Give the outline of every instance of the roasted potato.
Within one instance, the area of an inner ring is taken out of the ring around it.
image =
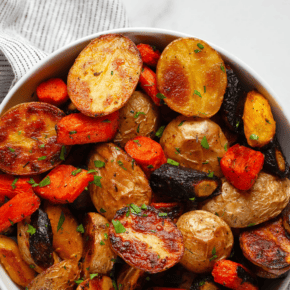
[[[142,284],[146,276],[145,271],[140,270],[130,266],[128,264],[124,264],[118,274],[117,283],[117,285],[122,285],[121,289],[124,290],[141,290],[142,288]]]
[[[17,175],[35,175],[49,170],[63,161],[60,158],[63,150],[63,159],[69,151],[69,146],[64,147],[56,142],[56,137],[55,124],[65,115],[62,111],[56,107],[47,103],[33,102],[16,105],[8,110],[0,119],[0,169],[7,173]]]
[[[213,268],[215,262],[226,258],[230,255],[234,241],[232,233],[228,225],[219,217],[206,211],[197,210],[195,211],[187,212],[180,217],[176,225],[183,235],[185,251],[180,263],[187,269],[195,273],[203,273],[210,272]]]
[[[95,146],[90,153],[89,157],[88,170],[97,169],[96,175],[102,177],[100,178],[101,186],[92,183],[89,187],[91,198],[98,212],[105,216],[110,221],[114,216],[117,210],[129,204],[134,203],[140,206],[143,204],[149,205],[152,193],[147,179],[145,175],[138,165],[121,149],[112,143],[103,143]],[[99,169],[95,167],[95,162],[99,161],[105,162],[105,166]]]
[[[284,273],[290,269],[290,241],[282,224],[282,217],[280,216],[275,219],[261,225],[245,231],[240,235],[240,246],[242,250],[244,256],[252,263],[260,267],[265,271],[275,275],[280,275]]]
[[[187,167],[206,172],[213,171],[215,176],[222,177],[222,172],[220,168],[218,158],[222,158],[226,151],[226,147],[228,142],[220,127],[212,121],[207,119],[189,118],[183,116],[179,116],[168,124],[163,133],[160,142],[166,156],[180,163],[181,166]]]
[[[191,286],[190,290],[220,290],[222,286],[216,283],[215,284],[213,277],[210,275],[199,275],[193,282]]]
[[[27,287],[30,290],[38,290],[42,289],[49,290],[70,290],[74,289],[75,281],[79,279],[80,275],[80,269],[78,261],[72,259],[69,260],[65,260],[59,263],[52,266],[40,274],[35,278],[31,282]]]
[[[102,275],[98,275],[92,279],[90,278],[84,281],[78,286],[76,290],[113,290],[115,289],[112,282],[111,278]],[[124,288],[121,289],[124,290]],[[121,290],[120,288],[119,290]]]
[[[85,232],[84,239],[85,240],[83,256],[83,272],[85,278],[89,278],[91,273],[95,273],[106,274],[111,270],[114,264],[113,260],[117,257],[111,249],[108,237],[109,230],[108,226],[109,224],[107,219],[97,213],[88,213],[85,218],[84,223]]]
[[[12,238],[7,237],[0,235],[0,261],[9,275],[12,280],[17,284],[21,286],[25,287],[34,279],[35,275],[35,271],[30,267],[23,261],[16,243]]]
[[[282,223],[284,228],[286,232],[290,235],[290,203],[288,203],[288,204],[282,212]]]
[[[156,74],[157,80],[157,85],[160,92],[166,97],[164,100],[169,107],[185,116],[197,116],[203,118],[208,118],[212,116],[219,110],[222,103],[227,84],[227,77],[224,62],[218,53],[204,41],[194,38],[180,38],[170,43],[164,50],[158,62]]]
[[[266,221],[279,215],[286,206],[289,200],[290,195],[290,182],[287,178],[282,180],[276,177],[266,173],[260,172],[255,183],[251,189],[247,191],[242,191],[235,188],[227,181],[223,178],[222,191],[221,195],[215,197],[210,200],[203,202],[200,206],[201,209],[214,213],[222,218],[230,227],[237,228],[242,228],[247,227],[250,225],[256,225]]]
[[[67,207],[62,205],[53,205],[47,202],[44,207],[44,209],[47,214],[50,221],[53,235],[53,248],[56,253],[63,259],[76,259],[78,262],[82,256],[83,248],[83,243],[82,234],[77,231],[78,224],[76,220]],[[65,219],[60,228],[58,226],[61,216]]]
[[[142,61],[141,56],[135,44],[127,37],[117,34],[107,34],[99,37],[90,42],[90,44],[82,50],[69,72],[67,83],[69,97],[76,107],[84,114],[88,116],[95,117],[107,115],[121,108],[128,100],[134,91],[138,82],[142,66]]]
[[[276,123],[274,119],[272,114],[270,105],[263,95],[262,95],[256,91],[250,91],[247,96],[244,108],[243,118],[244,126],[244,132],[247,139],[248,144],[252,147],[262,147],[268,144],[273,138],[275,134],[276,130]]]
[[[139,91],[135,91],[130,98],[126,105],[120,109],[119,126],[118,132],[114,138],[114,142],[118,144],[124,148],[125,144],[130,140],[137,136],[144,136],[148,137],[153,138],[155,137],[155,133],[158,129],[159,123],[159,108],[154,103],[149,96]]]

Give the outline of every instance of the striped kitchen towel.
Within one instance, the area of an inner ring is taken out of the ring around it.
[[[128,22],[125,10],[121,0],[0,0],[0,104],[10,88],[32,67],[38,62],[50,53],[63,46],[77,39],[97,32],[115,28],[128,27]]]

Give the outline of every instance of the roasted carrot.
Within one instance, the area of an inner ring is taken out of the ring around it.
[[[6,229],[15,223],[19,222],[25,218],[25,217],[29,216],[39,208],[40,204],[40,200],[34,193],[32,189],[28,189],[28,190],[20,193],[15,196],[9,201],[0,207],[0,232]]]
[[[127,142],[125,146],[125,150],[136,162],[142,169],[148,178],[150,176],[151,172],[159,168],[163,164],[167,162],[167,160],[160,144],[151,139],[143,136],[139,136]]]
[[[253,186],[258,175],[263,166],[264,162],[264,155],[260,152],[251,149],[237,144],[228,149],[228,150],[221,160],[220,163],[221,169],[224,175],[232,185],[238,189],[243,190],[249,190]]]
[[[160,94],[158,89],[157,88],[157,84],[156,75],[149,67],[145,66],[143,66],[140,76],[139,81],[139,83],[141,87],[146,93],[148,95],[149,95],[156,105],[161,106],[161,101],[164,96],[161,94]]]
[[[47,199],[53,203],[57,203],[61,204],[68,203],[72,203],[82,192],[88,185],[88,183],[94,180],[94,174],[88,174],[88,170],[78,169],[74,166],[68,165],[60,165],[55,168],[40,182],[38,186],[34,188],[35,193],[41,197]]]
[[[152,46],[148,44],[138,44],[137,47],[141,55],[143,63],[150,66],[155,67],[157,67],[156,66],[161,54],[159,50],[157,50],[155,46]]]
[[[113,138],[116,133],[118,128],[118,124],[119,112],[117,111],[113,113],[104,117],[94,118],[86,116],[80,113],[71,114],[63,118],[58,122],[56,126],[57,136],[57,143],[67,145],[83,144],[90,143],[103,142],[108,141]]]
[[[56,106],[59,106],[63,104],[69,99],[67,91],[67,87],[63,80],[59,78],[53,78],[41,83],[37,88],[36,91],[38,98],[41,102],[45,102]]]
[[[215,263],[212,273],[215,282],[234,290],[258,290],[257,282],[254,277],[250,274],[249,270],[242,265],[238,263],[228,260],[222,260]]]

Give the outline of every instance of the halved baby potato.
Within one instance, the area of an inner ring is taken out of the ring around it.
[[[225,66],[223,61],[219,54],[210,46],[205,42],[199,39],[193,38],[180,38],[170,43],[164,50],[158,62],[156,75],[157,79],[157,85],[160,92],[166,97],[164,100],[171,109],[180,113],[186,116],[196,116],[204,118],[208,118],[214,115],[219,109],[222,103],[227,84],[227,78]]]
[[[142,66],[142,58],[135,44],[127,37],[117,34],[107,34],[99,37],[90,42],[90,44],[82,50],[69,72],[67,82],[69,98],[82,113],[88,116],[95,117],[107,115],[121,108],[128,100],[136,88],[139,78]]]
[[[8,110],[0,119],[0,169],[7,173],[15,175],[36,175],[51,169],[63,161],[60,158],[63,152],[63,160],[70,147],[68,146],[64,147],[56,142],[57,137],[56,133],[55,126],[65,115],[61,110],[54,106],[47,103],[35,102],[30,102],[17,105]]]

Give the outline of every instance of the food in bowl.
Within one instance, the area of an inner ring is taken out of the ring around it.
[[[105,289],[117,288],[124,289],[158,287],[191,288],[168,278],[178,269],[192,277],[198,273],[208,274],[211,287],[222,288],[217,283],[236,289],[243,289],[244,284],[251,289],[259,289],[255,275],[274,278],[288,268],[283,263],[283,270],[276,264],[258,265],[248,247],[242,247],[245,256],[252,258],[241,262],[238,254],[233,255],[233,233],[237,233],[237,227],[244,228],[243,235],[258,223],[262,227],[267,226],[263,222],[278,216],[289,202],[288,165],[276,136],[272,135],[262,147],[254,147],[250,150],[262,152],[268,165],[257,171],[257,179],[250,179],[251,188],[246,191],[239,190],[219,164],[230,147],[221,126],[209,118],[217,112],[236,136],[235,142],[246,148],[251,146],[247,140],[260,140],[256,130],[246,138],[243,129],[246,119],[242,117],[241,102],[236,102],[247,88],[232,89],[231,80],[236,84],[240,80],[234,71],[222,57],[204,41],[186,37],[175,42],[162,52],[157,64],[157,78],[153,62],[146,63],[148,59],[155,59],[156,47],[147,47],[143,62],[143,69],[134,63],[135,73],[140,75],[140,87],[134,92],[139,79],[130,79],[132,71],[122,59],[114,58],[104,76],[110,97],[102,100],[99,107],[96,97],[92,103],[86,102],[88,87],[73,97],[75,82],[68,82],[68,91],[73,104],[65,104],[61,109],[70,113],[57,122],[55,133],[61,149],[58,155],[59,163],[50,164],[51,168],[40,168],[41,176],[32,171],[28,177],[5,174],[1,176],[5,190],[0,210],[5,232],[16,222],[23,223],[18,233],[25,236],[20,249],[21,262],[28,263],[33,271],[37,269],[40,274],[26,283],[27,289],[39,289],[44,286],[50,289],[90,289],[96,285]],[[76,80],[81,82],[87,79],[97,88],[102,85],[102,71],[96,71],[91,56],[85,53],[90,49],[90,45],[81,53],[82,77],[79,81],[74,66],[72,70]],[[94,41],[92,50],[98,50],[96,58],[102,59],[110,49],[124,49],[100,40],[125,40],[126,48],[142,58],[142,49],[138,50],[133,42],[119,35],[107,35]],[[194,184],[183,187],[186,194],[176,194],[163,189],[172,186],[183,185],[183,167],[187,167],[193,176],[198,176]],[[26,205],[18,201],[16,196],[28,194],[42,203],[33,208],[35,213],[22,217]],[[242,178],[248,178],[247,171],[253,161],[242,153],[248,151],[241,148],[242,163],[236,164],[234,160],[226,166],[240,170]],[[266,200],[257,217],[252,211],[249,219],[241,213],[244,205],[240,200],[253,198],[253,204],[246,204],[248,210],[259,207],[255,194],[261,195],[259,201]],[[161,118],[159,109],[166,106],[184,114],[177,117]],[[119,132],[114,129],[119,115],[116,111],[122,105],[121,111],[132,104],[132,109],[120,114],[125,129]],[[200,79],[198,69],[191,71],[189,67],[205,60],[204,74]],[[115,84],[107,79],[117,74],[119,90],[115,96],[110,89]],[[239,103],[239,108],[229,117],[229,109],[221,100],[228,104]],[[81,240],[70,249],[74,230],[78,237],[83,235],[83,249]],[[34,249],[40,246],[51,259],[46,266],[39,250]],[[10,274],[11,260],[6,256],[0,260]],[[162,167],[178,168],[173,170],[180,179],[171,177]],[[32,138],[35,145],[45,150],[48,145]],[[162,184],[154,179],[154,193],[151,179],[159,173],[162,178]],[[269,183],[268,191],[260,188],[263,178]],[[14,147],[4,138],[4,144],[12,154]],[[265,117],[263,126],[272,125],[273,120]],[[226,189],[231,186],[233,195],[227,198]],[[198,276],[192,287],[196,287],[196,280],[202,286],[202,276]],[[216,91],[213,98],[213,110],[210,104],[212,90]],[[256,106],[256,114],[263,116],[260,106]],[[220,277],[225,268],[231,275]],[[84,199],[89,200],[87,207],[82,205]],[[99,90],[94,93],[106,94],[106,90]],[[8,167],[10,163],[3,158],[3,164]],[[132,135],[128,134],[126,127],[134,131]],[[70,154],[66,146],[74,146]],[[212,57],[214,62],[207,63],[207,59]],[[202,108],[198,112],[193,103]],[[8,141],[19,142],[20,137]],[[0,250],[2,254],[6,251],[4,245]],[[281,223],[280,232],[286,231]],[[122,137],[116,142],[116,134]],[[52,280],[56,272],[59,278]],[[134,101],[136,94],[141,100]],[[124,281],[120,286],[115,281]],[[171,49],[177,43],[177,50]],[[184,50],[184,44],[191,44]],[[274,197],[268,197],[269,191]],[[76,111],[71,112],[66,106]],[[213,209],[218,204],[218,210]],[[39,244],[34,239],[39,238]]]

